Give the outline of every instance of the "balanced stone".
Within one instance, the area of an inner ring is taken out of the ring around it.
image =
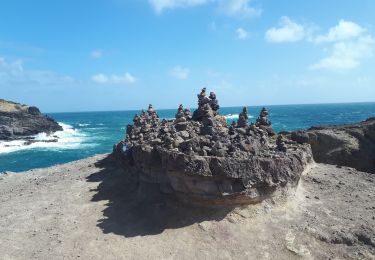
[[[237,124],[238,127],[247,127],[248,125],[248,112],[247,107],[244,107],[242,111],[239,115],[239,118]]]
[[[265,131],[270,135],[275,135],[275,132],[273,131],[271,121],[269,121],[268,117],[269,113],[267,109],[264,106],[261,111],[259,116],[256,121],[256,126]]]

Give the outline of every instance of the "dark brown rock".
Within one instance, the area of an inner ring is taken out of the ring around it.
[[[121,163],[125,167],[138,175],[140,180],[165,185],[170,185],[176,195],[184,200],[205,205],[246,204],[259,202],[265,198],[273,195],[275,191],[296,185],[304,169],[313,160],[309,144],[286,143],[281,140],[269,137],[270,131],[262,130],[260,126],[266,126],[272,130],[271,124],[267,122],[265,111],[261,113],[263,120],[267,125],[260,124],[248,126],[248,117],[246,107],[242,112],[237,124],[228,126],[224,118],[218,114],[219,107],[215,95],[211,92],[210,96],[206,97],[206,88],[198,96],[198,109],[194,112],[193,117],[189,117],[181,104],[178,108],[175,121],[158,120],[157,111],[153,117],[145,113],[136,116],[133,125],[127,128],[127,138],[115,146],[114,155]],[[153,125],[150,129],[145,131],[149,125]]]
[[[354,124],[326,126],[316,126],[304,131],[297,131],[290,134],[291,139],[299,143],[307,143],[311,145],[312,150],[315,161],[323,163],[352,167],[362,171],[365,171],[375,173],[375,118],[370,118],[362,122]]]
[[[37,107],[29,106],[0,99],[0,140],[11,140],[22,139],[26,137],[30,137],[37,134],[41,133],[45,133],[50,134],[54,132],[63,130],[61,126],[51,118],[45,115],[41,114]]]

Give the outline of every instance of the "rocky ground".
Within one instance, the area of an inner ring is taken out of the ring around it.
[[[287,199],[280,199],[276,202],[267,200],[260,204],[238,208],[202,209],[182,205],[172,197],[160,194],[158,188],[150,184],[137,184],[131,176],[116,166],[108,155],[99,155],[92,158],[44,169],[38,169],[18,174],[0,174],[0,259],[235,259],[375,259],[375,175],[363,172],[350,168],[319,164],[302,176],[296,192]]]

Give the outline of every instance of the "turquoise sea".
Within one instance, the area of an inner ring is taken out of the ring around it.
[[[113,145],[123,138],[125,133],[126,125],[131,122],[135,113],[139,113],[141,111],[113,111],[107,112],[53,113],[48,114],[63,126],[64,130],[55,134],[59,137],[59,141],[55,143],[51,142],[50,143],[42,142],[27,146],[23,145],[23,141],[4,142],[0,142],[0,171],[13,171],[17,172],[64,163],[84,158],[98,154],[111,152]],[[341,124],[357,122],[375,115],[375,102],[373,103],[322,104],[310,105],[291,105],[269,106],[267,107],[270,113],[270,118],[276,131],[303,129],[314,125]],[[235,120],[243,107],[227,107],[219,109],[221,114],[226,116],[228,121]],[[177,109],[168,109],[166,110],[158,110],[158,113],[161,118],[173,118]],[[250,105],[249,110],[251,116],[249,121],[255,121],[261,107],[251,107]],[[36,139],[45,140],[51,138],[41,133]]]

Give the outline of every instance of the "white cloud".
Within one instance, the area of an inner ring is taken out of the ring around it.
[[[346,42],[339,42],[334,44],[333,49],[330,55],[310,67],[312,69],[322,69],[339,71],[352,69],[358,67],[363,59],[370,58],[373,54],[375,40],[370,36],[364,36],[354,41]]]
[[[136,82],[137,80],[135,77],[130,74],[131,73],[126,72],[126,73],[122,75],[118,75],[114,74],[109,75],[101,73],[94,75],[90,78],[95,82],[105,84],[131,84]]]
[[[242,18],[261,16],[262,10],[251,6],[250,5],[251,0],[149,0],[149,2],[157,14],[161,14],[164,11],[168,9],[184,8],[207,4],[210,3],[214,3],[218,4],[218,8],[219,13],[229,16],[234,16]]]
[[[270,29],[266,31],[265,38],[267,41],[272,42],[278,43],[285,42],[294,42],[299,41],[303,39],[307,36],[306,30],[304,26],[300,24],[296,23],[289,18],[285,16],[283,18],[282,16],[280,23],[280,27],[275,28],[275,27]]]
[[[243,40],[249,38],[250,34],[249,36],[249,31],[248,33],[245,29],[241,28],[238,28],[236,31],[238,39]]]
[[[74,82],[73,78],[69,76],[60,75],[54,72],[45,70],[31,70],[24,68],[24,62],[20,59],[10,61],[0,56],[0,86],[3,85],[23,84],[28,85],[38,84],[47,85],[66,84]]]
[[[161,14],[164,10],[168,9],[183,8],[195,6],[204,4],[208,2],[208,0],[149,0],[149,2],[154,9],[156,13]]]
[[[189,68],[185,68],[180,66],[176,66],[170,70],[170,75],[178,79],[182,79],[183,80],[188,78],[190,73],[190,69]]]
[[[237,17],[242,18],[256,17],[261,15],[262,14],[262,10],[251,6],[250,5],[251,0],[219,0],[219,4],[218,8],[219,12],[225,15],[229,16],[233,16]]]
[[[335,41],[346,40],[351,38],[355,38],[359,36],[364,33],[366,29],[353,22],[349,21],[341,20],[337,23],[339,24],[329,29],[329,31],[326,35],[322,35],[318,36],[315,38],[315,42],[319,43],[324,42],[331,42]]]
[[[95,50],[90,53],[91,58],[95,59],[99,59],[103,57],[103,52],[100,50]]]

